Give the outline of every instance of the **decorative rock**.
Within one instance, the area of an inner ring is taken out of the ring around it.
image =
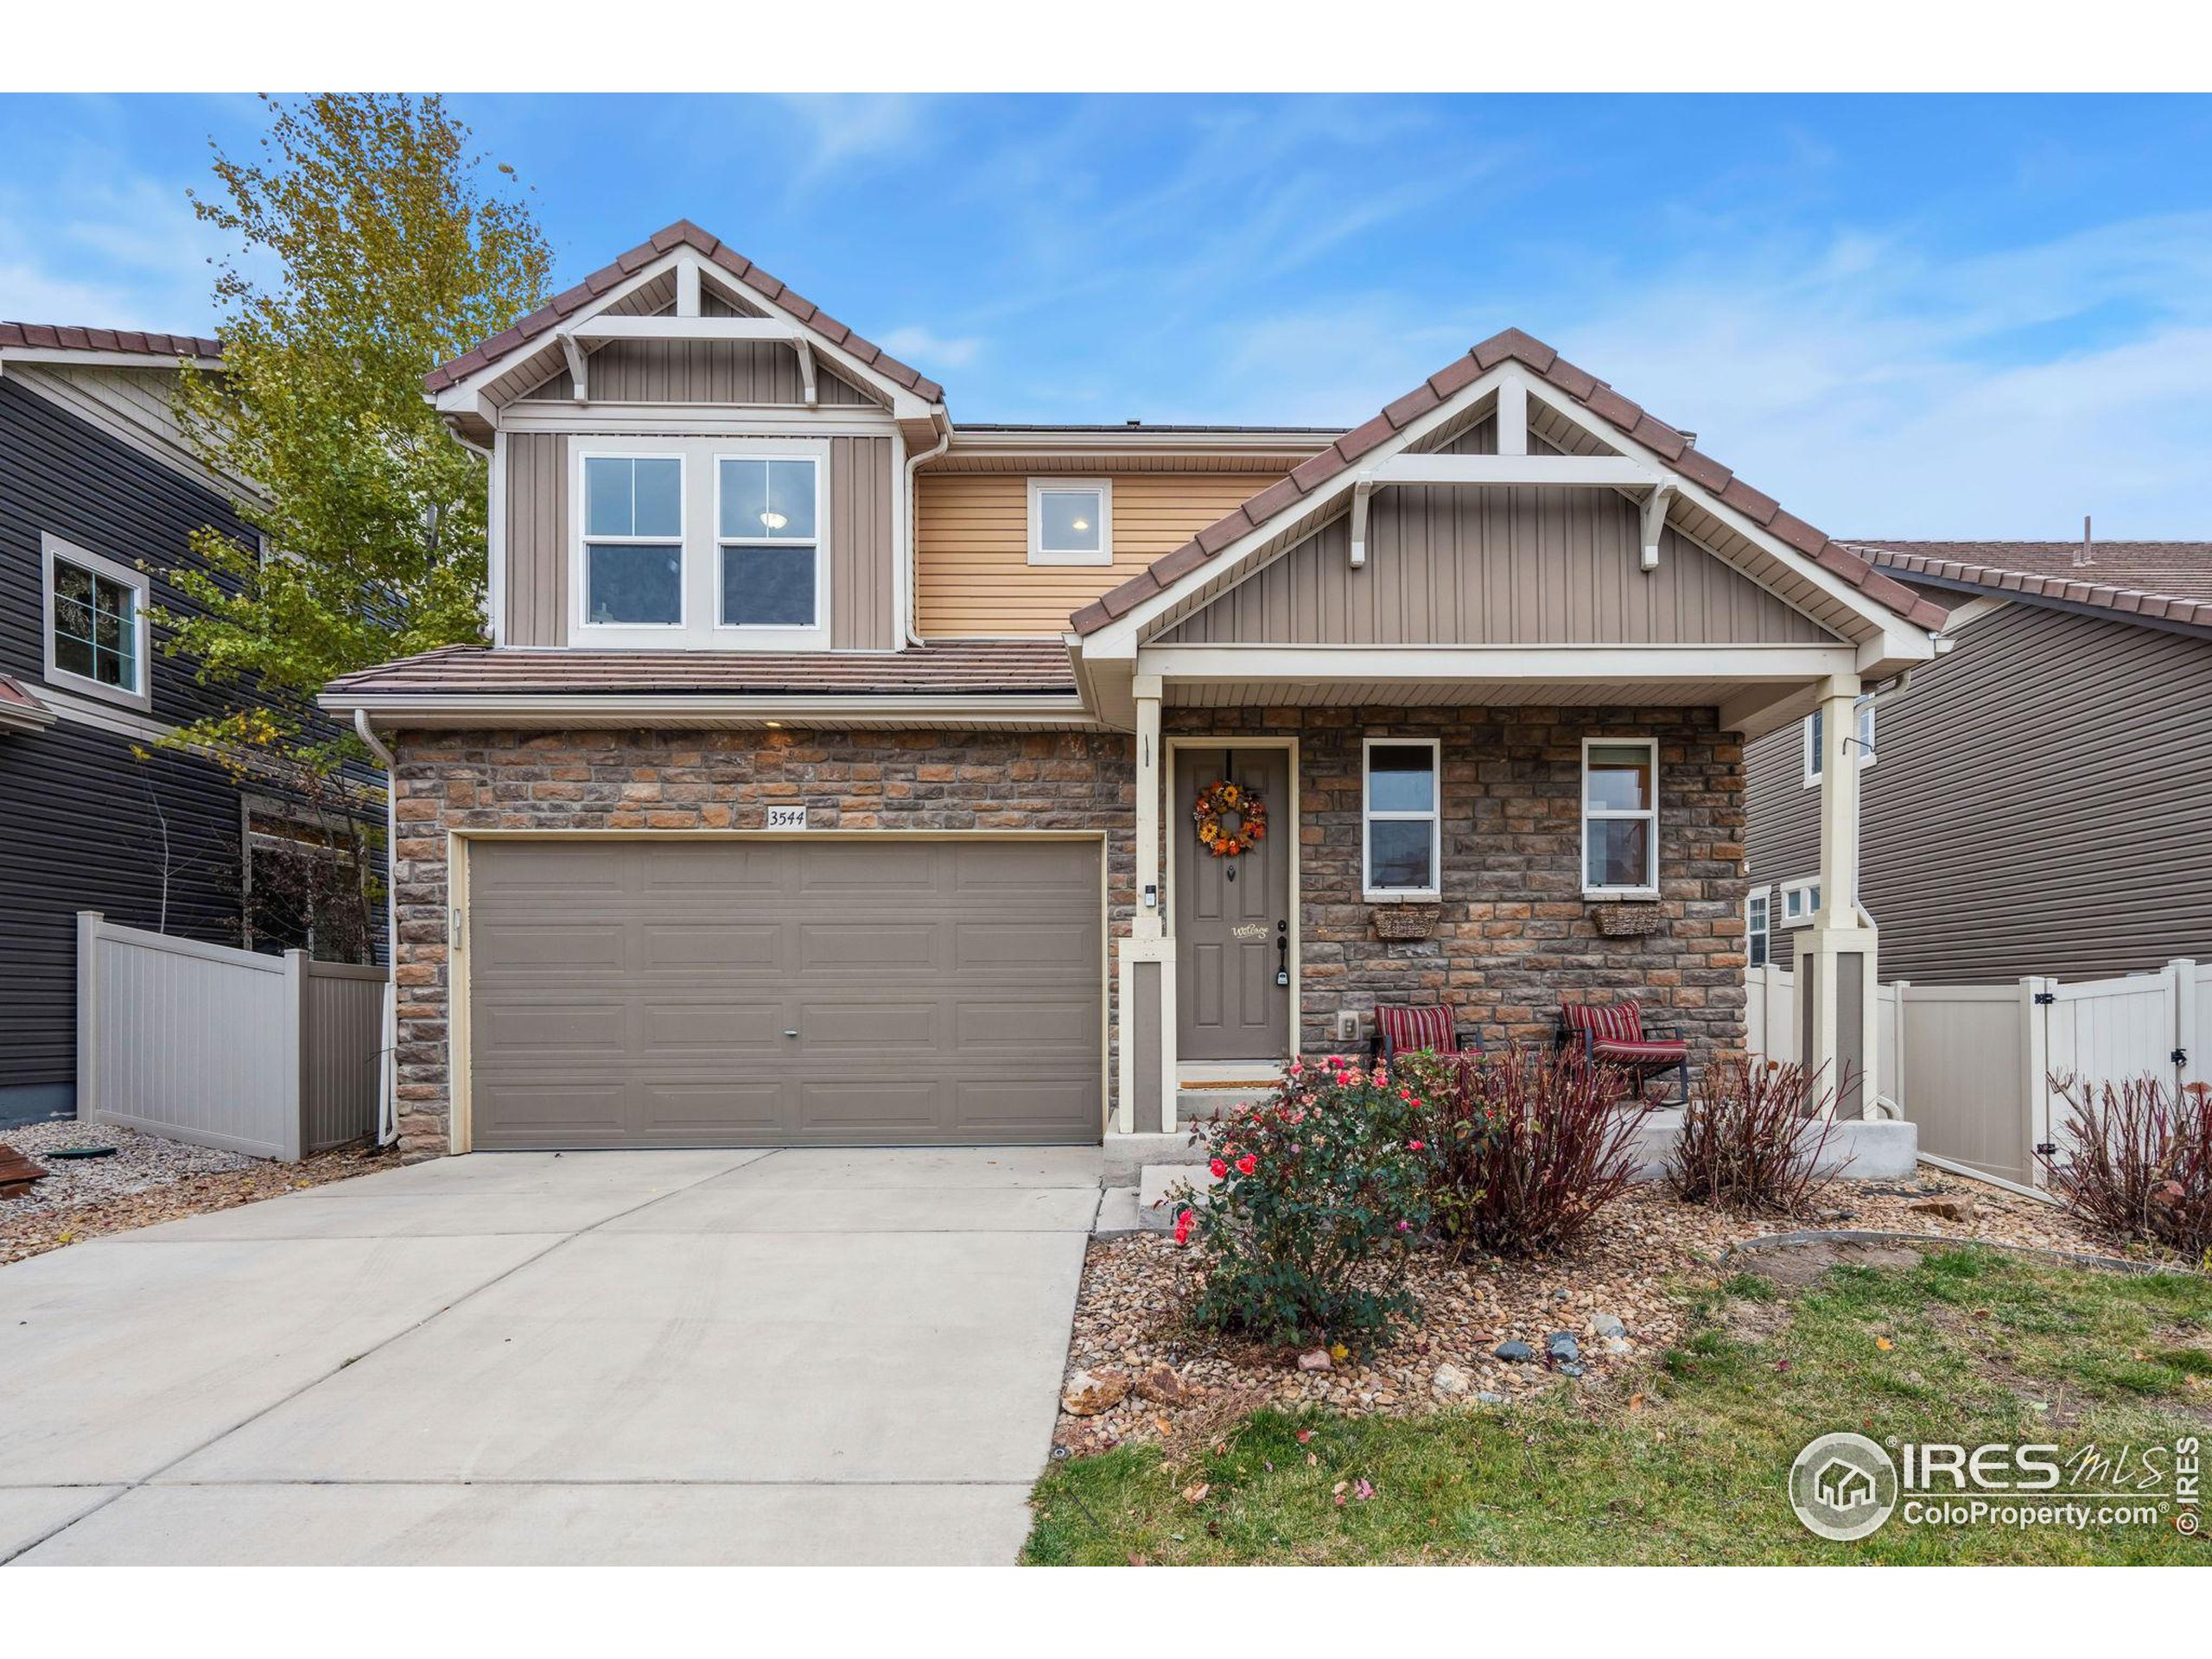
[[[1513,1339],[1502,1344],[1493,1351],[1497,1358],[1511,1363],[1522,1363],[1534,1360],[1535,1357],[1534,1349],[1523,1340]]]
[[[1196,1397],[1196,1392],[1169,1366],[1160,1363],[1149,1368],[1138,1377],[1134,1389],[1139,1397],[1153,1403],[1172,1406],[1185,1404]]]
[[[1978,1205],[1971,1198],[1961,1195],[1939,1195],[1916,1201],[1908,1205],[1909,1212],[1960,1223],[1969,1222],[1976,1218],[1980,1212]]]
[[[1584,1374],[1584,1368],[1580,1364],[1569,1362],[1560,1364],[1558,1370],[1560,1375],[1573,1378],[1580,1378]]]
[[[1311,1372],[1326,1371],[1332,1369],[1332,1363],[1328,1349],[1318,1348],[1300,1355],[1297,1363],[1300,1371]]]
[[[1554,1332],[1546,1338],[1546,1350],[1548,1357],[1554,1361],[1570,1362],[1580,1358],[1580,1349],[1578,1340],[1572,1333],[1565,1332]]]
[[[1471,1379],[1462,1369],[1454,1364],[1447,1363],[1438,1367],[1432,1379],[1432,1389],[1439,1396],[1455,1397],[1465,1395],[1471,1388]]]
[[[1611,1313],[1600,1313],[1594,1316],[1587,1326],[1589,1334],[1603,1338],[1620,1338],[1626,1334],[1626,1327],[1623,1320]]]
[[[1079,1370],[1068,1379],[1062,1397],[1063,1409],[1069,1414],[1080,1417],[1094,1416],[1111,1409],[1126,1397],[1129,1390],[1126,1379],[1110,1373],[1096,1376],[1087,1370]]]
[[[1625,1355],[1633,1351],[1633,1343],[1624,1336],[1608,1336],[1603,1339],[1604,1351],[1610,1355]]]
[[[1474,1395],[1478,1403],[1494,1405],[1505,1403],[1505,1397],[1503,1394],[1492,1391],[1482,1391]]]

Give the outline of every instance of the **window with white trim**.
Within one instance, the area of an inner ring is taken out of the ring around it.
[[[1440,747],[1438,741],[1369,738],[1364,743],[1363,868],[1364,896],[1370,900],[1431,899],[1440,896]]]
[[[684,626],[683,533],[683,461],[678,455],[589,455],[584,458],[584,624],[588,626],[680,628]]]
[[[820,626],[819,467],[814,457],[777,458],[721,456],[717,458],[717,624],[721,627],[810,629]]]
[[[1585,897],[1653,897],[1658,895],[1657,746],[1654,740],[1586,739],[1583,745],[1582,799]]]
[[[1820,907],[1821,900],[1821,884],[1819,879],[1814,878],[1783,884],[1781,887],[1781,921],[1785,927],[1796,927],[1810,924]]]
[[[1112,563],[1111,480],[1032,478],[1028,486],[1028,563],[1033,565],[1104,566]]]
[[[1823,766],[1823,710],[1816,709],[1802,721],[1802,781],[1808,787],[1819,782]],[[1859,697],[1855,703],[1857,728],[1853,742],[1859,764],[1862,770],[1876,760],[1876,711],[1874,697],[1869,693]]]
[[[1745,899],[1745,952],[1747,967],[1756,969],[1767,965],[1770,958],[1771,889],[1766,886],[1750,890]]]
[[[49,535],[41,537],[44,566],[46,677],[56,686],[142,708],[151,706],[147,690],[146,575],[131,567]]]

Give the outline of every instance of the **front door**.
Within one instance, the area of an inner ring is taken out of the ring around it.
[[[1166,830],[1174,841],[1173,903],[1179,976],[1178,1053],[1189,1060],[1281,1060],[1288,1053],[1292,990],[1277,980],[1288,968],[1291,855],[1297,830],[1290,817],[1289,754],[1280,747],[1181,747],[1176,753],[1173,813]],[[1215,855],[1199,838],[1192,811],[1201,792],[1224,779],[1260,794],[1266,813],[1266,835],[1249,849],[1234,855]]]

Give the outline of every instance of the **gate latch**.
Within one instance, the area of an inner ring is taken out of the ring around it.
[[[2040,991],[2033,994],[2033,1002],[2037,1005],[2054,1005],[2057,999],[2056,992]]]

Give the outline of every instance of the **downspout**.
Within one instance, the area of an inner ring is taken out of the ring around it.
[[[397,1040],[397,871],[395,756],[372,731],[365,709],[356,707],[353,721],[355,732],[387,773],[387,944],[388,971],[384,1004],[378,1086],[378,1147],[390,1147],[397,1138],[396,1044]]]
[[[946,453],[953,434],[950,420],[941,414],[932,414],[932,425],[941,429],[941,436],[933,447],[906,460],[904,497],[906,529],[902,561],[904,592],[901,596],[902,645],[922,645],[925,644],[917,631],[918,526],[916,476],[918,467]]]

